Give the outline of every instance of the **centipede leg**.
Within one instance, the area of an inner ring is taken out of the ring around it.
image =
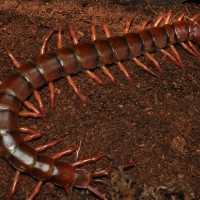
[[[109,79],[112,83],[115,83],[115,79],[114,78],[107,67],[105,66],[101,66],[100,68],[103,72]],[[93,23],[91,23],[91,34],[92,32],[91,36],[91,40],[94,42],[96,39],[96,32],[95,27]]]
[[[41,136],[41,134],[40,133],[37,133],[29,135],[24,138],[24,142],[28,142],[33,140],[34,139],[42,137]]]
[[[100,78],[97,77],[99,76],[97,76],[92,72],[89,70],[85,70],[85,73],[93,80],[97,83],[101,85],[102,86],[106,85],[105,84]]]
[[[62,139],[57,139],[57,140],[47,143],[36,148],[36,151],[39,152],[43,151],[54,146],[60,142],[61,140]],[[38,181],[38,182],[31,193],[31,195],[26,199],[29,200],[33,200],[37,195],[41,189],[42,186],[44,182],[42,181]]]
[[[191,49],[199,56],[200,56],[200,53],[193,44],[193,43],[189,41],[187,42]]]
[[[102,199],[106,200],[107,199],[105,194],[101,193],[98,189],[99,188],[93,187],[90,183],[89,185],[85,184],[84,179],[83,180],[79,180],[79,181],[78,185],[76,182],[76,187],[83,186],[89,190],[94,194],[101,198]],[[101,153],[91,158],[80,161],[73,164],[74,167],[81,166],[87,163],[91,163],[95,162],[100,159],[108,155],[104,154],[106,153]],[[97,177],[106,176],[110,174],[114,169],[112,167],[111,169],[103,170],[98,172],[94,172],[90,173],[90,175],[92,178]],[[130,163],[126,165],[122,165],[121,168],[124,169],[129,168],[134,166],[136,164]],[[86,175],[89,173],[86,171],[81,169],[77,169],[76,172],[78,172],[80,174]]]
[[[6,52],[8,56],[11,60],[13,64],[16,68],[20,68],[20,63],[18,61],[11,52],[8,48],[9,47],[5,47]],[[25,106],[30,110],[31,110],[35,113],[39,113],[38,109],[31,103],[30,102],[26,100],[24,103]]]
[[[22,117],[27,117],[38,118],[42,118],[46,117],[46,115],[41,113],[36,113],[24,110],[21,111],[17,114]]]
[[[24,104],[27,108],[35,113],[40,113],[38,109],[36,109],[32,103],[28,101],[25,101]]]
[[[149,54],[151,53],[146,52],[145,55],[146,56],[148,60],[152,62],[159,72],[161,75],[163,72],[163,71],[160,66],[158,62],[157,62],[153,56],[154,55]],[[150,21],[151,20],[146,20],[142,25],[140,28],[140,31],[144,30],[146,26]],[[164,16],[162,16],[156,20],[159,22],[160,22],[160,20],[164,18]],[[147,69],[147,66],[146,67]]]
[[[68,30],[70,35],[72,39],[72,41],[74,45],[78,44],[78,38],[77,38],[75,33],[71,25],[68,25]]]
[[[83,101],[87,98],[85,96],[80,93],[75,85],[75,84],[71,76],[67,76],[66,78],[70,86],[74,92],[82,102]],[[62,26],[59,26],[58,29],[57,44],[57,49],[59,49],[63,47],[62,42]],[[72,34],[74,34],[73,32]],[[52,87],[51,85],[50,87]]]
[[[92,78],[92,80],[99,84],[103,86],[105,85],[101,79],[97,77],[94,73],[89,70],[85,70],[84,72],[91,78]],[[68,27],[69,33],[72,39],[72,41],[74,45],[78,44],[78,40],[75,33],[70,25],[68,25]],[[94,32],[93,33],[94,35]]]
[[[42,135],[32,130],[27,128],[21,127],[20,130],[20,132],[27,133],[31,134],[29,135],[25,137],[24,136],[24,141],[27,142],[32,140],[41,136]],[[13,184],[12,184],[10,192],[7,198],[7,200],[10,200],[16,191],[16,188],[20,178],[21,173],[20,171],[16,171],[15,176],[14,174]],[[40,152],[52,147],[59,143],[61,140],[62,139],[58,139],[52,142],[50,142],[44,145],[42,145],[37,148],[36,149],[37,152]]]
[[[115,83],[116,82],[114,77],[112,75],[109,70],[106,66],[101,66],[100,68],[103,72],[109,79],[112,83]]]
[[[116,62],[116,64],[119,69],[125,76],[128,82],[131,84],[133,83],[132,79],[127,71],[124,66],[121,62]]]
[[[175,45],[170,45],[170,48],[175,57],[178,62],[179,62],[180,66],[182,66],[183,69],[184,67],[184,66],[181,59],[180,58],[180,57],[175,47],[173,46]]]
[[[173,61],[183,70],[184,70],[184,66],[176,49],[173,45],[170,45],[170,48],[173,54],[173,57],[168,51],[164,50],[160,50],[160,52],[167,56],[169,58]],[[165,24],[169,24],[169,23],[171,16],[171,11],[169,11],[166,16],[164,23]],[[184,17],[184,14],[181,14],[178,19],[180,20],[181,19]]]
[[[93,163],[106,156],[106,154],[102,152],[102,153],[99,154],[88,159],[86,159],[76,162],[72,164],[74,167],[79,167],[85,165],[87,163]]]
[[[199,55],[194,49],[193,47],[191,48],[190,49],[191,45],[187,46],[188,45],[183,42],[180,42],[180,45],[188,52],[193,55],[198,57]],[[181,14],[178,18],[178,19],[176,20],[181,21],[185,15],[185,13],[181,13]]]
[[[129,33],[130,28],[132,21],[132,17],[131,19],[127,21],[125,26],[124,33],[125,34]]]
[[[33,93],[39,107],[41,113],[44,114],[44,109],[40,94],[38,94],[40,93],[36,90],[35,89]]]
[[[177,20],[179,21],[183,20],[183,19],[185,15],[184,11],[183,13],[181,13]]]
[[[170,47],[173,53],[173,55],[170,54],[167,50],[161,49],[159,51],[170,59],[174,62],[183,70],[184,68],[183,64],[177,51],[173,45],[170,45]],[[162,20],[164,19],[164,24],[169,24],[169,23],[171,16],[171,11],[167,12],[169,13],[164,14],[157,18],[157,19],[153,26],[155,27],[159,26]],[[175,55],[175,59],[174,57]]]
[[[183,70],[184,68],[183,64],[177,51],[173,45],[170,46],[170,47],[173,53],[173,55],[166,50],[162,49],[159,50],[162,54],[166,56],[174,62]],[[164,24],[169,24],[169,23],[171,16],[171,11],[167,12],[169,13],[164,14],[157,18],[156,22],[154,23],[154,27],[155,27],[159,26],[162,20],[164,19]],[[181,17],[180,15],[179,19]],[[175,59],[174,57],[175,55]]]
[[[149,54],[151,53],[146,53],[145,55],[148,59],[149,60],[152,62],[159,72],[161,75],[163,72],[163,71],[160,66],[159,64],[153,56],[154,55]]]
[[[42,43],[42,46],[40,50],[40,55],[43,55],[45,52],[46,47],[48,42],[53,34],[56,30],[56,28],[52,30],[44,39]],[[50,93],[50,104],[51,108],[53,108],[54,102],[54,98],[55,94],[54,90],[54,86],[53,82],[49,82],[48,85]]]
[[[165,13],[159,16],[158,17],[155,21],[153,25],[153,27],[156,27],[160,25],[161,21],[165,18],[166,18],[164,22],[164,24],[169,22],[169,19],[171,15],[171,11],[167,12],[169,13]]]
[[[130,76],[126,70],[124,66],[121,62],[117,61],[119,62],[115,62],[115,63],[123,74],[124,74],[129,83],[132,84],[132,78],[131,80]],[[106,25],[107,24],[102,23],[102,27],[105,34],[105,37],[108,38],[111,36],[109,31]]]
[[[150,74],[156,77],[157,77],[159,76],[155,73],[144,64],[138,59],[136,58],[132,58],[132,59],[137,65]]]
[[[74,92],[81,101],[83,101],[87,98],[79,92],[74,82],[72,77],[68,75],[66,78],[70,86]]]
[[[63,47],[62,42],[62,26],[59,26],[58,29],[57,43],[57,49],[61,49]]]
[[[147,20],[143,22],[139,29],[139,31],[141,31],[145,29],[148,23],[149,24],[151,20],[152,19],[147,19]]]
[[[17,185],[19,181],[21,172],[20,171],[16,171],[16,172],[13,179],[13,184],[12,184],[10,192],[7,198],[7,200],[10,200],[14,194],[15,194]]]
[[[197,54],[188,46],[183,42],[181,42],[180,45],[188,52],[193,55],[198,57],[198,54]]]
[[[53,155],[52,158],[55,160],[59,159],[64,156],[67,155],[68,155],[76,151],[76,149],[77,151],[79,147],[75,147],[61,152],[59,152]],[[41,189],[42,186],[44,182],[42,181],[38,181],[38,182],[31,193],[27,200],[33,200],[37,195]],[[49,143],[45,145],[43,145],[35,149],[38,151],[45,150],[43,149],[44,147],[46,148],[44,149],[49,148],[53,146],[58,143],[58,141],[57,139],[57,143]]]
[[[72,164],[74,168],[75,167],[79,167],[82,166],[87,163],[93,163],[102,158],[106,156],[106,154],[105,153],[101,153],[97,155],[88,159],[86,159],[76,162]],[[78,150],[79,147],[77,147],[61,152],[57,153],[51,158],[55,159],[58,159],[66,155],[68,155],[77,150]],[[86,189],[90,190],[90,191],[103,199],[106,199],[104,193],[103,195],[100,191],[99,192],[97,188],[93,187],[90,185],[86,187],[88,188]],[[66,193],[71,194],[71,191],[69,187],[67,186],[63,189],[65,189]],[[80,172],[84,173],[86,171],[82,170],[78,170],[80,169],[76,170],[77,172],[82,173]]]
[[[180,64],[176,59],[175,59],[173,55],[171,55],[168,51],[164,49],[160,49],[159,51],[164,55],[166,56],[174,62],[183,70],[185,68],[181,65]]]
[[[32,141],[34,139],[41,137],[41,134],[36,131],[33,130],[26,127],[20,127],[19,130],[21,133],[27,133],[29,134],[22,139],[26,142]]]
[[[11,52],[6,45],[5,49],[8,56],[12,62],[13,64],[16,68],[20,68],[20,63],[18,61]]]
[[[26,127],[20,127],[19,130],[21,133],[28,133],[30,135],[38,134],[39,133],[35,131]]]

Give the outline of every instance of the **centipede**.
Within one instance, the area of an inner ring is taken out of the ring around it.
[[[73,48],[64,47],[62,43],[62,27],[60,26],[49,33],[43,40],[39,56],[34,60],[21,65],[11,52],[8,47],[5,48],[8,56],[16,68],[16,72],[1,82],[0,91],[0,156],[9,162],[11,166],[16,169],[12,186],[7,198],[9,200],[14,196],[21,173],[26,173],[38,181],[35,187],[27,199],[32,200],[38,195],[43,184],[49,182],[65,189],[66,193],[70,193],[72,187],[88,190],[99,199],[108,199],[107,195],[102,192],[93,185],[93,179],[97,177],[107,176],[113,171],[113,167],[104,170],[91,172],[81,167],[87,163],[93,163],[102,158],[109,155],[103,152],[90,158],[73,163],[58,160],[62,157],[70,154],[78,150],[78,146],[56,153],[52,156],[48,156],[41,154],[41,152],[54,146],[62,140],[58,139],[35,148],[31,147],[28,142],[42,135],[36,131],[26,127],[22,127],[19,122],[19,117],[24,117],[45,118],[44,108],[39,91],[39,89],[47,85],[50,92],[50,106],[54,107],[54,81],[65,78],[74,92],[81,101],[85,101],[86,97],[79,91],[74,82],[73,78],[81,73],[85,73],[93,80],[99,84],[104,86],[104,82],[94,73],[95,69],[100,68],[113,84],[115,80],[109,69],[109,65],[116,65],[131,85],[132,79],[123,64],[123,61],[130,60],[152,76],[159,77],[162,75],[163,71],[159,63],[153,56],[153,52],[159,52],[172,61],[182,70],[184,70],[184,66],[175,45],[179,45],[189,53],[196,57],[200,57],[200,53],[198,47],[200,44],[200,28],[199,13],[192,17],[188,17],[183,13],[175,20],[171,21],[171,11],[158,16],[151,27],[147,27],[148,20],[144,22],[136,32],[131,32],[130,28],[132,20],[128,20],[125,26],[124,34],[120,36],[111,36],[106,24],[102,23],[102,27],[105,34],[105,39],[98,39],[96,35],[95,25],[91,23],[91,36],[92,42],[79,43],[76,35],[72,27],[68,26],[70,36],[74,45]],[[51,37],[57,31],[57,50],[53,53],[46,53],[46,47]],[[155,66],[156,72],[141,61],[139,57],[146,57]],[[31,102],[27,100],[32,94],[38,105],[37,109]],[[124,169],[134,166],[134,163],[129,163],[120,166]],[[27,110],[22,109],[22,106],[26,106]],[[23,137],[21,133],[26,134]]]

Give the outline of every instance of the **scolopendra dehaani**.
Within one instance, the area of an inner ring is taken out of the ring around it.
[[[174,62],[183,70],[184,66],[174,45],[175,43],[179,44],[190,53],[195,56],[200,56],[199,52],[195,46],[200,44],[200,21],[197,21],[198,15],[188,18],[181,14],[178,19],[170,23],[171,11],[158,17],[152,28],[146,28],[148,21],[144,22],[137,33],[129,32],[131,20],[127,22],[123,36],[111,36],[106,25],[102,24],[106,39],[97,39],[96,36],[94,25],[91,26],[92,38],[92,43],[79,43],[75,34],[69,25],[69,32],[74,44],[74,49],[66,48],[62,46],[62,30],[59,26],[58,33],[57,52],[53,53],[45,53],[45,49],[48,42],[55,29],[44,39],[39,57],[35,61],[26,63],[21,65],[14,57],[7,47],[6,50],[13,63],[17,68],[17,72],[9,77],[1,83],[0,102],[0,133],[1,137],[0,142],[0,155],[6,159],[17,170],[12,188],[8,198],[9,200],[14,194],[19,177],[21,172],[28,173],[39,181],[35,188],[28,199],[34,199],[45,181],[49,181],[56,185],[62,186],[68,192],[71,185],[89,190],[103,200],[107,197],[91,185],[92,178],[109,174],[113,170],[111,169],[91,173],[83,169],[77,169],[77,167],[93,162],[107,155],[102,153],[92,158],[74,163],[69,163],[56,160],[65,155],[69,154],[78,149],[78,147],[73,148],[56,154],[52,157],[45,156],[37,153],[53,146],[61,140],[55,141],[34,149],[25,143],[39,136],[39,134],[27,128],[20,126],[18,122],[18,116],[27,117],[35,117],[40,118],[45,117],[44,111],[41,99],[37,90],[47,84],[48,84],[50,92],[50,103],[53,108],[54,101],[54,90],[53,81],[65,77],[75,93],[82,101],[86,97],[80,93],[75,85],[71,76],[83,72],[101,85],[105,84],[91,70],[99,68],[107,75],[111,82],[115,82],[115,78],[111,74],[106,65],[116,64],[131,84],[132,80],[121,61],[132,60],[140,67],[152,75],[158,77],[159,75],[150,69],[137,58],[143,55],[154,64],[160,74],[162,74],[162,69],[150,52],[157,51],[163,54]],[[33,93],[38,103],[39,109],[35,108],[27,99]],[[31,111],[29,112],[21,110],[22,103]],[[20,132],[30,134],[24,138],[20,137]],[[125,168],[132,166],[133,163],[121,166]],[[169,47],[172,53],[165,49]]]

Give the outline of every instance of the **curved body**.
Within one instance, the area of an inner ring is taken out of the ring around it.
[[[192,41],[200,45],[200,23],[194,22],[191,20],[182,20],[180,21],[176,21],[171,24],[166,24],[161,27],[154,27],[140,31],[136,33],[128,33],[121,36],[110,37],[104,40],[102,39],[98,39],[91,43],[82,43],[75,45],[74,49],[66,48],[58,49],[56,53],[49,53],[41,55],[33,62],[29,62],[24,64],[18,69],[16,73],[8,77],[1,86],[0,93],[0,156],[4,157],[13,167],[22,172],[28,173],[35,178],[42,181],[49,181],[57,185],[64,187],[78,182],[78,177],[82,175],[72,164],[60,161],[55,161],[50,157],[39,154],[30,146],[24,142],[19,133],[19,129],[18,114],[22,104],[33,92],[35,90],[42,87],[48,83],[65,76],[79,73],[90,69],[94,69],[103,65],[109,65],[119,61],[131,59],[142,55],[146,53],[162,49],[170,45],[184,41]]]

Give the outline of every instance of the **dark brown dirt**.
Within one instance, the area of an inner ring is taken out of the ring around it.
[[[119,164],[135,162],[136,166],[124,173],[128,176],[128,181],[134,184],[126,183],[129,190],[128,194],[133,193],[135,197],[128,198],[143,199],[164,199],[200,199],[200,142],[200,102],[200,80],[199,59],[190,55],[177,45],[178,50],[185,66],[184,73],[172,62],[158,53],[154,54],[164,70],[162,78],[154,78],[146,73],[130,61],[123,62],[134,81],[133,85],[129,85],[124,77],[114,65],[110,66],[110,70],[117,80],[117,85],[112,85],[99,69],[94,72],[107,84],[104,88],[94,83],[84,74],[73,77],[78,87],[87,96],[87,100],[83,105],[73,93],[64,79],[55,82],[56,92],[55,109],[49,109],[49,94],[47,86],[40,91],[44,103],[47,116],[44,120],[34,119],[21,119],[22,124],[39,131],[44,136],[39,140],[32,141],[32,146],[37,146],[55,138],[64,138],[60,144],[43,153],[49,155],[67,148],[81,144],[79,159],[87,158],[100,152],[104,152],[112,154]],[[127,19],[133,18],[132,29],[136,30],[143,21],[149,18],[155,19],[159,14],[172,10],[175,19],[186,8],[192,15],[200,12],[200,4],[182,4],[166,6],[157,6],[147,3],[141,7],[127,3],[123,4],[108,0],[100,1],[85,0],[73,1],[44,0],[39,1],[11,0],[1,0],[0,11],[0,79],[2,80],[12,73],[13,65],[6,55],[3,46],[8,45],[16,57],[22,63],[38,55],[42,39],[48,32],[59,25],[64,27],[63,41],[65,45],[72,46],[66,24],[72,24],[78,36],[80,41],[90,41],[90,24],[92,20],[97,26],[98,37],[104,37],[100,22],[105,21],[114,35],[121,34]],[[4,160],[0,158],[0,199],[5,199],[9,192],[15,170]],[[36,199],[54,200],[59,199],[69,199],[62,188],[55,187],[50,184],[45,184]],[[18,200],[27,198],[36,183],[34,179],[26,175],[22,175],[15,195],[13,199]],[[106,185],[110,182],[110,178],[101,179],[103,183],[98,183],[102,191],[108,191],[116,199],[123,199],[116,194],[116,190],[121,189],[120,181],[126,182],[122,175],[117,176],[112,181],[111,189]],[[89,170],[95,169],[100,170],[110,167],[110,161],[103,159],[94,165],[87,165],[83,167]],[[95,199],[94,196],[82,190],[74,190],[75,199]],[[49,52],[55,50],[56,42],[56,36],[54,35],[48,47]],[[62,159],[71,162],[76,161],[76,154]]]

